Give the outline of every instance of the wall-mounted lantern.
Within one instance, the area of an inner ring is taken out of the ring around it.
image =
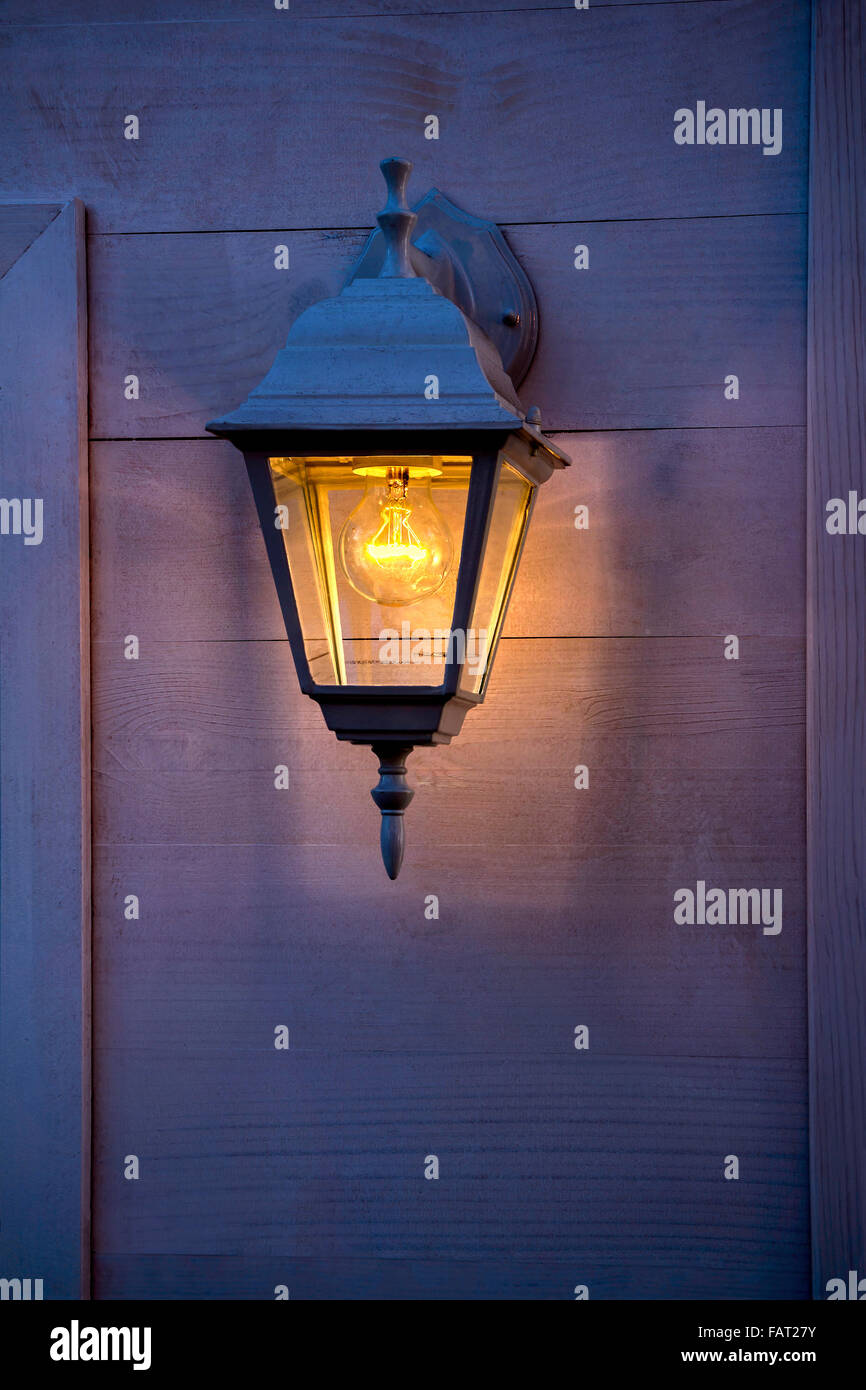
[[[381,849],[388,875],[396,879],[403,856],[403,813],[414,795],[406,780],[405,759],[414,746],[447,743],[459,732],[466,712],[483,700],[538,486],[570,460],[541,434],[539,411],[523,411],[512,382],[523,378],[536,348],[537,318],[533,289],[496,226],[462,212],[433,189],[412,212],[404,199],[411,163],[393,158],[382,162],[389,199],[341,295],[316,303],[299,316],[268,374],[235,411],[206,427],[243,450],[301,688],[321,706],[327,725],[339,739],[372,746],[381,778],[372,795],[382,814]]]

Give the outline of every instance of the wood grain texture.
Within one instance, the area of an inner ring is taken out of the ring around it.
[[[508,227],[507,238],[534,285],[542,329],[538,353],[520,392],[524,402],[540,405],[546,429],[804,424],[806,280],[805,217],[770,217]],[[365,239],[365,232],[282,232],[199,235],[91,237],[92,323],[92,435],[98,438],[202,436],[205,423],[240,402],[270,367],[295,317],[316,300],[338,292]],[[138,401],[125,400],[124,379],[131,372],[141,380]],[[288,245],[291,270],[274,270],[274,247]],[[589,246],[590,269],[574,270],[576,245]],[[739,400],[725,399],[725,378],[732,372],[739,378]]]
[[[805,1134],[802,1070],[791,1064],[666,1058],[533,1057],[514,1038],[475,1056],[458,1051],[367,1054],[337,1036],[329,1048],[267,1053],[265,1038],[255,1083],[249,1084],[250,1063],[212,1046],[192,1047],[172,1063],[174,1085],[167,1097],[159,1054],[130,1049],[125,1058],[134,1087],[109,1091],[117,1122],[143,1164],[140,1182],[124,1183],[113,1143],[98,1151],[102,1203],[96,1227],[98,1254],[209,1255],[215,1233],[222,1252],[273,1267],[290,1247],[299,1279],[308,1259],[328,1260],[333,1290],[343,1283],[342,1261],[484,1261],[489,1292],[501,1298],[532,1260],[537,1271],[534,1297],[549,1296],[561,1274],[564,1246],[575,1274],[559,1295],[568,1298],[575,1282],[600,1280],[608,1296],[644,1295],[650,1257],[676,1268],[666,1296],[690,1297],[698,1286],[725,1299],[762,1269],[764,1297],[804,1298],[808,1288]],[[723,1155],[734,1151],[741,1157],[741,1181],[723,1181]],[[438,1183],[423,1180],[423,1157],[432,1152],[441,1160]],[[381,1272],[391,1297],[395,1295],[394,1275]],[[658,1294],[660,1277],[650,1275],[650,1288]],[[241,1156],[245,1180],[236,1182]]]
[[[412,15],[441,17],[478,13],[495,15],[504,11],[564,10],[574,15],[574,0],[289,0],[288,10],[277,12],[274,0],[125,0],[120,12],[114,0],[41,0],[36,11],[31,0],[4,0],[0,29],[5,25],[88,24],[198,23],[220,21],[274,23],[350,17],[381,18]],[[669,4],[672,0],[593,0],[592,9],[621,4]],[[676,0],[676,3],[705,3],[705,0]],[[735,0],[715,0],[721,5]]]
[[[862,386],[866,373],[866,278],[863,271],[866,242],[866,96],[863,73],[866,50],[862,6],[845,0],[833,5],[817,0],[813,38],[813,73],[808,414],[809,418],[809,923],[813,1296],[825,1299],[827,1281],[855,1269],[866,1274],[866,994],[866,902],[864,898],[866,801],[863,772],[866,731],[863,692],[866,681],[866,543],[862,536],[828,535],[825,526],[829,498],[866,495],[866,418]]]
[[[571,1300],[576,1283],[590,1281],[591,1300],[741,1299],[803,1298],[809,1274],[804,1274],[802,1249],[794,1250],[792,1260],[769,1243],[759,1264],[739,1257],[735,1242],[726,1242],[720,1237],[701,1257],[688,1260],[644,1251],[637,1240],[626,1258],[606,1252],[606,1245],[586,1253],[578,1246],[574,1257],[419,1259],[360,1257],[297,1258],[290,1253],[265,1256],[97,1255],[93,1263],[96,1298],[273,1300],[277,1284],[288,1286],[291,1300],[473,1301],[478,1300]],[[796,1226],[803,1229],[797,1212]]]
[[[0,171],[0,192],[15,195],[25,188],[52,196],[73,187],[87,202],[93,230],[106,232],[369,226],[383,199],[377,160],[393,150],[416,161],[418,194],[435,183],[459,203],[500,223],[608,218],[803,212],[806,192],[808,0],[709,0],[704,4],[608,6],[581,13],[565,8],[487,14],[401,15],[297,22],[269,11],[253,23],[10,25],[0,35],[8,76],[0,103],[9,154]],[[731,106],[783,108],[784,138],[781,154],[768,158],[755,146],[678,147],[673,140],[675,108],[704,97]],[[129,112],[141,118],[140,139],[124,140],[122,122]],[[440,140],[424,139],[424,120],[430,112],[440,117]]]
[[[447,1038],[450,1015],[432,1019],[461,979],[486,997],[458,1010],[477,1047],[489,1029],[508,1031],[508,1009],[534,1044],[543,1047],[552,1021],[571,1034],[578,998],[605,1020],[603,1050],[803,1057],[803,695],[800,644],[765,643],[734,670],[707,641],[506,642],[489,699],[451,748],[415,751],[409,769],[417,794],[407,821],[408,855],[397,888],[384,881],[377,855],[372,754],[333,741],[314,705],[297,692],[285,643],[167,647],[136,663],[99,660],[95,775],[102,1023],[132,1041],[141,1026],[180,1047],[189,1024],[180,997],[212,997],[224,1036],[242,1044],[230,1019],[273,996],[273,961],[290,942],[294,962],[289,988],[295,1009],[334,1005],[360,1045],[389,1048],[389,1020],[430,1019],[434,1037]],[[673,892],[702,878],[716,885],[782,887],[786,923],[776,939],[751,926],[726,930],[673,926]],[[541,669],[545,692],[528,739],[519,713]],[[385,972],[389,1015],[377,1024],[366,1008]],[[143,922],[124,922],[121,905],[127,892],[141,895]],[[424,922],[426,894],[440,895],[441,921]],[[290,767],[289,791],[274,790],[273,768],[278,762]],[[574,767],[590,767],[590,790],[574,790]],[[234,1006],[225,1002],[226,969],[240,993]],[[145,1003],[139,1024],[129,1014],[130,992]],[[402,962],[396,977],[387,963],[395,953]]]
[[[45,229],[48,224],[60,212],[60,204],[23,203],[19,204],[0,204],[0,279],[27,248]]]
[[[582,843],[690,842],[701,833],[728,835],[731,799],[740,805],[739,833],[729,843],[774,843],[776,830],[764,820],[774,799],[781,820],[802,825],[801,756],[794,740],[803,727],[801,644],[784,639],[755,640],[736,663],[723,660],[721,639],[541,641],[506,641],[497,659],[489,705],[473,712],[459,741],[448,749],[415,750],[413,772],[463,809],[457,825],[448,816],[436,838],[451,844],[471,823],[483,840],[530,841],[533,822],[547,804],[553,823],[548,834],[566,850],[577,832]],[[297,690],[287,643],[172,644],[145,649],[139,662],[125,661],[119,649],[100,649],[95,710],[100,734],[93,767],[100,790],[96,839],[117,842],[243,843],[252,824],[267,842],[331,843],[334,836],[366,844],[367,815],[359,827],[350,806],[368,807],[360,795],[371,775],[371,756],[329,736],[316,705]],[[520,699],[527,688],[543,680],[545,695],[534,716],[532,746],[521,742]],[[593,797],[574,797],[573,769],[578,753],[602,768]],[[492,790],[510,800],[508,825],[483,821]],[[290,796],[274,795],[273,767],[286,762],[296,779]],[[680,805],[659,795],[685,778],[696,781],[704,795],[682,797]],[[349,821],[336,828],[332,817],[333,794],[349,797]],[[737,745],[741,757],[725,778],[717,777]],[[419,804],[419,836],[434,828]],[[592,801],[594,813],[583,825],[582,802]],[[330,781],[332,796],[315,797]],[[780,778],[765,786],[774,765]],[[692,740],[681,728],[687,717]]]
[[[94,496],[95,1296],[270,1298],[279,1282],[296,1298],[571,1298],[579,1281],[597,1298],[807,1298],[809,1287],[806,1057],[803,590],[807,0],[564,5],[388,0],[296,0],[288,14],[248,0],[130,0],[122,16],[99,0],[74,0],[25,27],[13,0],[0,40],[11,78],[0,100],[12,150],[0,187],[81,190],[91,207],[90,272]],[[380,869],[370,751],[337,744],[296,682],[239,453],[202,435],[205,421],[235,404],[267,369],[295,314],[339,287],[383,199],[377,160],[391,151],[416,159],[412,197],[435,183],[463,207],[500,222],[540,296],[541,346],[523,392],[576,461],[541,493],[489,695],[452,747],[413,753],[406,865],[395,884]],[[674,145],[673,110],[701,98],[725,106],[784,107],[784,152]],[[676,925],[673,892],[703,878],[710,886],[781,888],[784,929]],[[740,635],[740,662],[724,661],[722,635]],[[140,114],[141,140],[122,140],[126,113]],[[441,140],[423,140],[426,113],[440,115]],[[274,245],[290,246],[291,270],[273,270]],[[575,504],[590,506],[590,531],[574,530]],[[126,634],[140,636],[140,660],[122,659]],[[740,1156],[740,1182],[722,1178],[728,1153]],[[275,1025],[290,1027],[291,1050],[274,1051]],[[438,1183],[422,1178],[427,1153],[443,1164]],[[142,1160],[138,1183],[122,1178],[128,1153]],[[577,243],[590,246],[590,270],[572,268]],[[740,401],[723,400],[727,374],[740,376]],[[275,764],[290,767],[289,791],[274,790]],[[573,788],[575,765],[589,765],[590,789]],[[590,1051],[572,1045],[579,1023],[590,1027]],[[123,398],[130,372],[142,382],[139,401]],[[124,917],[126,895],[139,896],[140,918]]]
[[[90,1009],[90,736],[88,623],[88,487],[86,421],[86,298],[83,206],[68,204],[0,281],[0,438],[2,442],[0,486],[4,499],[42,499],[44,533],[40,544],[25,545],[23,534],[0,534],[3,574],[0,595],[0,1121],[0,1264],[4,1277],[42,1278],[45,1299],[77,1299],[89,1293]]]
[[[801,429],[733,429],[606,433],[555,436],[575,461],[540,490],[507,621],[506,633],[513,637],[714,635],[802,637],[804,632],[804,573],[805,439]],[[285,633],[241,454],[228,444],[211,440],[98,443],[91,447],[95,481],[93,622],[95,640],[119,648],[127,633],[136,633],[149,646],[175,641],[284,640]],[[574,507],[589,506],[589,530],[575,530]]]

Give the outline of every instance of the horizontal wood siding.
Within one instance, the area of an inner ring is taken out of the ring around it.
[[[29,0],[5,0],[0,25],[43,25],[100,23],[129,25],[227,21],[246,23],[273,19],[274,23],[350,17],[389,18],[414,15],[439,18],[448,15],[481,13],[495,15],[503,12],[563,9],[573,12],[575,0],[279,0],[288,8],[277,11],[277,0],[125,0],[120,12],[113,0],[41,0],[37,11]],[[706,3],[706,0],[593,0],[593,9],[620,4]],[[716,0],[717,4],[736,3],[736,0]],[[267,12],[272,8],[277,12],[273,16]]]
[[[532,1056],[514,1039],[482,1055],[434,1050],[369,1053],[339,1048],[280,1059],[264,1037],[217,1070],[207,1045],[163,1054],[176,1079],[167,1104],[152,1065],[137,1065],[110,1097],[118,1117],[144,1150],[151,1127],[141,1122],[158,1107],[163,1141],[136,1190],[117,1173],[109,1179],[112,1219],[101,1231],[108,1250],[135,1248],[145,1259],[133,1263],[108,1254],[99,1262],[96,1291],[117,1297],[174,1279],[173,1296],[273,1298],[275,1283],[289,1283],[291,1297],[405,1297],[401,1277],[408,1266],[415,1296],[474,1297],[572,1298],[575,1283],[586,1282],[595,1298],[728,1296],[795,1297],[807,1276],[806,1198],[801,1179],[805,1105],[800,1070],[784,1063],[598,1057],[584,1069],[576,1052]],[[226,1257],[214,1288],[191,1276],[190,1247],[216,1226]],[[732,1148],[753,1156],[739,1183],[724,1184],[718,1157]],[[442,1152],[439,1185],[423,1181],[423,1158],[438,1146]]]
[[[721,635],[803,637],[803,605],[792,601],[792,589],[804,585],[804,495],[789,482],[803,466],[804,430],[789,428],[607,432],[553,436],[575,462],[539,495],[505,631],[508,637],[719,635],[716,651],[722,653]],[[128,630],[152,645],[170,641],[285,640],[285,634],[241,454],[229,444],[208,440],[94,443],[93,466],[101,501],[94,518],[94,639],[112,645],[115,657]],[[581,504],[589,509],[589,530],[575,530],[574,509]]]
[[[545,428],[557,430],[694,426],[804,425],[806,217],[787,216],[508,227],[506,236],[536,288],[541,325],[540,349],[520,393],[542,409]],[[263,376],[286,339],[287,324],[319,297],[337,293],[366,238],[366,232],[270,232],[219,235],[96,237],[92,243],[94,294],[91,340],[94,365],[93,434],[99,438],[197,436],[206,422],[242,400]],[[140,378],[140,399],[126,400],[123,381],[130,371]],[[289,246],[290,271],[274,269],[276,244]],[[574,269],[574,249],[581,244],[589,249],[589,269]],[[725,381],[730,372],[739,378],[739,399],[725,398]]]
[[[75,187],[87,201],[94,231],[200,231],[222,229],[368,227],[383,197],[376,159],[394,150],[417,161],[422,190],[439,183],[454,201],[502,223],[805,212],[808,144],[808,0],[706,0],[702,3],[507,10],[502,13],[385,14],[318,22],[264,10],[246,22],[11,25],[0,33],[7,77],[7,156],[0,170],[0,192]],[[782,108],[785,120],[783,149],[767,159],[758,147],[719,146],[687,149],[673,142],[674,112],[680,105],[715,96],[726,107]],[[139,115],[140,139],[124,139],[124,117]],[[440,140],[425,140],[425,116],[439,116]]]
[[[95,735],[95,1291],[98,1297],[272,1298],[279,1283],[296,1298],[571,1298],[581,1282],[594,1298],[807,1298],[809,1290],[804,838],[805,304],[809,3],[765,0],[547,6],[344,1],[291,8],[175,0],[124,9],[81,0],[31,26],[13,2],[0,35],[8,70],[9,149],[0,187],[77,188],[90,207]],[[203,435],[206,420],[236,404],[267,368],[297,312],[340,286],[383,200],[376,160],[392,152],[414,158],[413,197],[435,184],[467,210],[498,220],[537,289],[541,315],[540,351],[522,390],[575,462],[542,491],[487,701],[451,747],[412,754],[407,863],[394,885],[378,864],[373,755],[336,742],[297,687],[239,453]],[[783,152],[674,144],[673,111],[696,102],[784,109]],[[675,924],[673,893],[702,879],[710,886],[782,889],[783,930]],[[140,115],[140,140],[123,140],[125,114]],[[423,1180],[425,1155],[440,1157],[440,1181]],[[423,139],[426,114],[440,116],[439,142]],[[139,1155],[141,1179],[123,1179],[125,1155]],[[273,1049],[276,1025],[290,1027],[290,1050]],[[290,790],[274,790],[276,764],[289,766]],[[285,243],[291,269],[274,269],[274,246]],[[740,660],[725,660],[724,638],[739,636]],[[123,659],[128,634],[140,638],[139,660]],[[589,247],[589,270],[574,269],[575,246]],[[590,1050],[574,1049],[578,1024],[589,1027]],[[739,1181],[723,1178],[729,1154],[740,1159]],[[574,788],[575,766],[589,767],[589,789]],[[140,898],[138,921],[123,916],[128,894]],[[124,398],[127,375],[139,377],[140,399]],[[724,398],[727,375],[739,377],[739,400]],[[574,528],[577,505],[589,507],[589,530]]]

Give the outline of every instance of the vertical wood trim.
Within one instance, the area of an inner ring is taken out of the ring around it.
[[[808,428],[808,837],[810,1105],[813,1296],[826,1299],[828,1279],[846,1277],[851,1268],[866,1273],[866,818],[866,535],[828,535],[826,505],[831,498],[866,497],[866,281],[863,262],[866,257],[866,114],[862,0],[815,0],[813,15],[809,269]]]
[[[0,282],[0,494],[5,499],[42,499],[42,541],[25,546],[23,533],[0,536],[0,949],[0,1278],[42,1280],[44,1299],[76,1299],[90,1296],[90,929],[91,915],[89,561],[85,234],[83,205],[76,200],[67,204],[9,268]]]
[[[89,379],[86,214],[84,202],[76,198],[72,203],[75,249],[77,316],[77,442],[79,518],[79,654],[81,733],[80,763],[81,933],[81,1129],[82,1143],[80,1185],[81,1223],[81,1297],[88,1300],[92,1294],[92,809],[92,739],[90,617],[91,612],[90,557]]]

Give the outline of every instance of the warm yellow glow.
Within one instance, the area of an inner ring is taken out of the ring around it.
[[[353,473],[357,476],[388,479],[391,474],[395,472],[394,466],[385,464],[353,466]],[[399,470],[409,479],[422,479],[442,476],[442,469],[433,466],[401,465]]]
[[[397,509],[387,510],[383,515],[383,524],[372,541],[365,544],[365,553],[379,565],[384,567],[390,562],[397,562],[401,564],[408,561],[414,566],[426,559],[429,551],[419,543],[417,537],[408,522],[408,510],[401,518],[395,515]],[[380,541],[379,538],[385,532],[388,536],[388,541]]]
[[[423,631],[447,630],[453,614],[457,564],[462,541],[472,462],[470,455],[412,454],[381,450],[377,453],[310,456],[272,455],[269,460],[274,491],[275,519],[284,544],[310,675],[319,685],[427,685],[441,677],[422,663],[394,663],[382,657],[382,633],[406,616]]]
[[[411,510],[404,502],[408,489],[404,474],[409,470],[401,470],[404,476],[400,478],[394,476],[389,477],[389,492],[394,499],[381,512],[382,524],[371,540],[364,547],[366,555],[383,568],[394,562],[403,565],[408,561],[413,570],[427,558],[428,550],[421,543],[410,523]]]
[[[354,465],[352,471],[356,476],[386,479],[396,463],[409,480],[435,478],[443,476],[443,469],[439,464],[472,464],[472,455],[435,456],[430,463],[422,464],[391,458],[387,458]]]
[[[369,557],[381,566],[390,561],[401,561],[409,560],[414,564],[426,558],[428,551],[424,548],[411,544],[399,544],[395,543],[381,544],[369,543],[365,548]]]
[[[341,560],[345,573],[357,591],[379,603],[395,607],[415,602],[440,588],[449,570],[453,544],[442,519],[429,496],[430,478],[441,476],[438,466],[372,460],[352,470],[367,479],[367,491],[361,504],[351,513],[341,535]]]

